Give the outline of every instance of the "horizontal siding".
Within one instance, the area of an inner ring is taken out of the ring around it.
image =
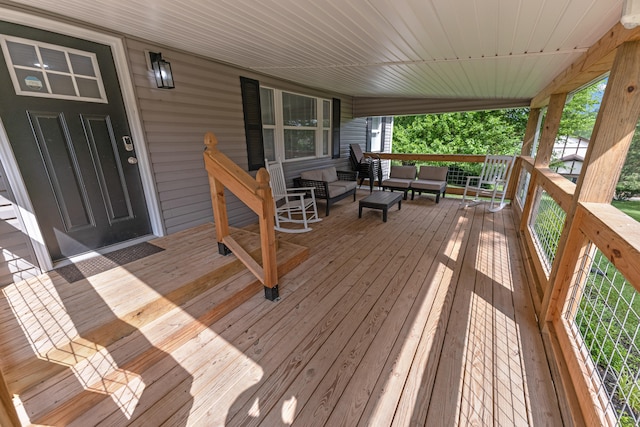
[[[165,231],[169,234],[213,220],[209,185],[203,159],[203,136],[208,131],[214,132],[218,138],[220,150],[243,169],[248,167],[239,76],[258,79],[262,85],[312,96],[341,99],[341,154],[339,159],[325,158],[285,163],[285,173],[290,184],[301,171],[333,165],[340,169],[350,169],[348,145],[353,142],[364,143],[366,121],[352,118],[353,105],[351,97],[339,96],[253,73],[183,52],[155,46],[140,40],[127,39],[126,43],[139,107],[158,195]],[[151,73],[147,68],[144,51],[161,51],[164,58],[171,63],[176,88],[171,90],[156,89]],[[241,226],[256,222],[258,217],[233,195],[227,192],[226,197],[230,225]]]
[[[8,186],[2,165],[0,162],[0,286],[2,286],[37,275],[39,271],[31,245],[30,240],[25,233],[22,225],[17,215],[17,209],[14,203],[14,199]]]

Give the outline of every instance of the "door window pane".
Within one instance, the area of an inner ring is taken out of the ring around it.
[[[69,57],[71,64],[74,73],[79,75],[95,77],[96,76],[94,66],[91,58],[86,56],[70,53]]]
[[[69,72],[69,68],[65,54],[62,51],[44,48],[41,48],[40,51],[43,63],[43,67],[48,71],[59,71],[67,73]]]
[[[76,77],[76,82],[80,96],[87,98],[94,98],[101,99],[100,89],[96,80]]]
[[[46,86],[44,79],[43,73],[39,71],[22,69],[16,69],[15,73],[17,81],[21,90],[25,92],[48,93],[48,90]]]
[[[40,68],[40,63],[34,46],[32,46],[20,43],[8,41],[7,46],[12,63],[15,65],[33,68],[33,67]]]
[[[48,77],[51,88],[52,94],[60,95],[75,96],[75,89],[71,77],[67,75],[48,74]]]

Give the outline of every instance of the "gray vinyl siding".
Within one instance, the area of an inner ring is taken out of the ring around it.
[[[353,119],[353,97],[316,90],[235,67],[181,51],[156,46],[149,42],[122,35],[125,45],[145,141],[134,141],[134,145],[145,143],[148,151],[161,214],[162,226],[165,233],[170,234],[208,222],[213,221],[210,190],[203,159],[204,134],[209,131],[215,132],[219,142],[219,149],[246,171],[248,165],[240,84],[240,76],[256,79],[264,86],[327,99],[337,98],[341,99],[341,139],[340,158],[334,160],[329,157],[285,163],[285,172],[289,182],[302,171],[332,165],[340,169],[349,169],[349,143],[365,143],[365,119]],[[7,202],[3,207],[3,213],[9,219],[3,219],[1,233],[3,253],[10,252],[20,259],[6,259],[0,264],[2,277],[7,277],[10,262],[20,273],[35,270],[31,261],[35,260],[26,235],[16,229],[19,219],[8,213],[12,210]],[[164,58],[171,62],[176,88],[171,90],[156,88],[152,73],[147,68],[146,51],[161,52]],[[256,222],[257,216],[232,194],[226,192],[227,209],[230,225],[239,227]],[[9,200],[5,189],[2,200]],[[5,241],[13,245],[10,249]]]
[[[5,173],[1,163],[0,164],[0,247],[2,254],[0,261],[0,287],[14,282],[32,277],[39,273],[30,241],[23,229],[14,200],[7,183]]]
[[[341,99],[341,155],[339,159],[323,158],[286,163],[284,169],[289,182],[302,171],[332,165],[340,169],[349,169],[349,144],[353,142],[364,143],[365,123],[363,119],[352,120],[352,98],[319,91],[243,70],[183,52],[157,47],[139,40],[127,39],[126,43],[139,107],[158,194],[165,231],[169,234],[213,220],[209,185],[202,155],[204,147],[203,138],[206,131],[214,132],[219,142],[219,149],[246,171],[248,166],[240,85],[240,75],[259,80],[261,85],[313,96]],[[171,90],[156,89],[145,59],[145,50],[161,51],[164,58],[171,63],[176,88]],[[241,226],[258,221],[256,217],[238,198],[226,192],[228,217],[231,225]]]

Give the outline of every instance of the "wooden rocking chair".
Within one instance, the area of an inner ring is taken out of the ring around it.
[[[275,230],[288,233],[300,233],[312,231],[308,224],[321,221],[318,216],[314,188],[310,187],[306,187],[296,188],[292,190],[287,189],[282,165],[281,161],[270,162],[265,158],[265,165],[270,177],[270,185],[275,205]],[[281,226],[284,223],[302,224],[302,228],[286,227]]]
[[[465,187],[461,204],[465,207],[481,202],[480,196],[487,197],[491,197],[489,212],[497,212],[504,208],[506,192],[515,158],[514,156],[487,155],[479,176],[468,176]],[[473,194],[473,200],[468,200]]]

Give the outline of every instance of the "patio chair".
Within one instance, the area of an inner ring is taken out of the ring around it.
[[[447,182],[448,166],[443,166],[439,167],[433,166],[426,166],[424,165],[420,167],[417,180],[411,183],[410,189],[412,193],[411,200],[413,200],[416,192],[420,195],[423,193],[428,193],[435,194],[435,202],[439,203],[440,196],[445,197],[447,186]]]
[[[476,204],[480,202],[480,197],[491,197],[489,212],[497,212],[504,208],[505,204],[506,189],[509,181],[513,164],[516,156],[487,155],[479,176],[468,176],[466,182],[461,205],[468,206],[471,204]],[[468,200],[473,196],[473,200]]]
[[[370,191],[372,193],[375,179],[377,178],[379,186],[381,186],[382,178],[381,162],[380,158],[375,159],[375,158],[364,157],[364,154],[360,145],[356,143],[352,143],[350,146],[350,158],[352,169],[353,170],[358,172],[359,186],[361,186],[366,177],[369,181]]]
[[[287,190],[282,164],[280,160],[271,163],[265,158],[265,165],[270,177],[270,185],[275,205],[275,230],[288,233],[300,233],[312,231],[308,224],[321,221],[318,215],[315,196],[315,189],[311,187],[304,187]],[[302,224],[302,228],[296,227],[289,227],[281,225],[286,223],[298,224]]]

